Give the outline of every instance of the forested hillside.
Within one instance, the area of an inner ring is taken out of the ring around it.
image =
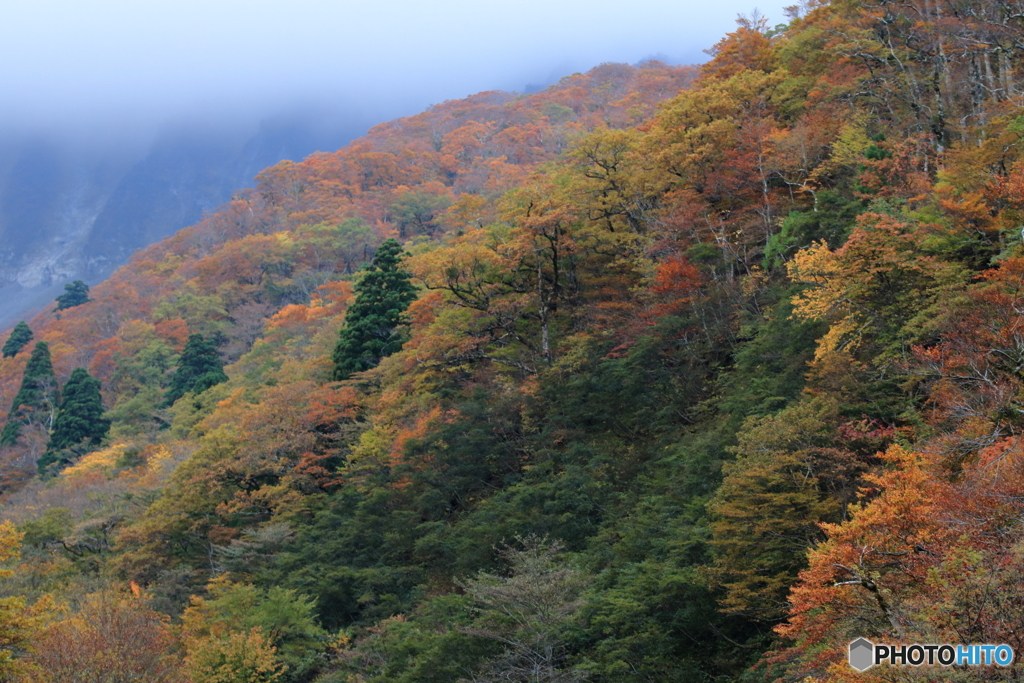
[[[5,337],[0,372],[2,478],[0,668],[7,680],[71,682],[88,670],[99,681],[284,682],[1016,680],[1016,667],[876,667],[860,675],[847,664],[847,643],[859,637],[891,643],[1004,643],[1021,650],[1024,487],[1024,248],[1023,94],[1024,2],[836,2],[795,9],[787,26],[743,19],[700,68],[603,65],[534,94],[484,93],[385,124],[339,151],[270,167],[220,211],[143,252],[91,292],[69,285],[66,299]]]

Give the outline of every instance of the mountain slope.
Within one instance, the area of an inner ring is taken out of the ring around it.
[[[607,64],[529,96],[487,92],[382,125],[338,151],[277,164],[215,214],[144,250],[93,292],[94,301],[31,321],[36,335],[50,346],[58,386],[80,365],[101,380],[112,429],[109,445],[60,452],[71,464],[48,484],[31,476],[48,439],[48,403],[17,413],[22,438],[4,451],[4,512],[25,532],[22,560],[7,587],[28,601],[49,592],[88,607],[100,599],[159,626],[154,610],[181,620],[181,630],[158,626],[162,652],[192,680],[242,650],[257,654],[267,678],[289,681],[631,680],[852,681],[845,648],[855,636],[878,642],[1018,642],[1020,515],[1021,186],[1018,15],[982,2],[968,12],[931,3],[873,6],[847,2],[818,6],[775,31],[748,20],[720,41],[701,70]],[[374,331],[394,352],[341,382],[333,354],[353,296],[412,278],[419,295],[395,325],[392,305]],[[88,622],[58,616],[27,661],[43,664]],[[212,368],[211,339],[227,365],[168,406],[197,348]],[[408,251],[384,279],[358,270],[389,237]],[[0,401],[11,401],[25,364],[25,353],[0,361]],[[878,667],[877,680],[961,678],[962,671]],[[1005,62],[983,51],[984,40],[1005,40]],[[991,667],[978,676],[1011,681],[1017,671]]]
[[[0,169],[0,232],[5,246],[0,254],[0,288],[5,294],[0,310],[0,326],[6,326],[55,296],[67,282],[80,278],[94,285],[126,261],[133,252],[196,222],[228,200],[236,189],[249,183],[257,171],[284,158],[300,158],[318,149],[331,149],[355,137],[363,128],[359,122],[335,122],[326,128],[316,117],[268,120],[252,136],[239,130],[223,130],[183,127],[164,131],[141,152],[128,142],[107,148],[100,154],[88,146],[56,138],[9,139],[3,145],[9,165]]]

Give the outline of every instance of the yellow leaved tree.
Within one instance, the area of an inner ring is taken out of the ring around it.
[[[24,597],[18,596],[0,597],[0,681],[16,680],[33,672],[34,668],[25,658],[33,649],[36,637],[42,627],[43,621],[52,608],[52,601],[45,597],[30,605]],[[22,538],[24,534],[18,531],[10,521],[0,522],[0,563],[5,563],[19,557]],[[14,571],[7,569],[0,569],[0,580],[14,576]]]

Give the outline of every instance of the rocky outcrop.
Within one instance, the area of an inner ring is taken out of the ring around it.
[[[32,309],[47,304],[65,283],[78,278],[92,285],[102,280],[138,250],[200,220],[203,214],[226,202],[237,189],[252,185],[255,173],[285,158],[300,159],[317,150],[334,150],[366,130],[362,122],[291,117],[262,123],[254,133],[225,125],[168,128],[145,146],[103,146],[43,136],[4,138],[0,132],[0,329],[6,329]]]

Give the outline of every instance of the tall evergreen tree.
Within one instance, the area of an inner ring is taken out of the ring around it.
[[[31,330],[25,321],[20,321],[13,329],[2,349],[2,356],[6,358],[14,356],[31,341],[33,334]]]
[[[333,377],[336,381],[346,379],[354,373],[374,367],[385,357],[399,350],[404,341],[398,330],[403,321],[403,314],[417,296],[409,273],[399,268],[402,257],[402,247],[396,240],[390,239],[382,243],[360,281],[353,287],[357,297],[346,313],[346,322],[333,354],[334,368]]]
[[[8,414],[8,420],[0,437],[0,445],[9,446],[16,444],[22,426],[28,423],[33,413],[38,411],[49,410],[51,416],[56,400],[54,374],[48,344],[41,341],[36,343],[25,369],[21,385]]]
[[[191,334],[178,361],[177,368],[172,378],[170,386],[165,396],[164,406],[168,407],[189,391],[201,392],[228,379],[223,370],[223,364],[217,353],[215,345],[210,341],[205,340],[201,334]]]
[[[38,461],[39,472],[43,475],[55,463],[66,463],[74,456],[80,455],[101,443],[109,431],[111,421],[104,418],[100,390],[100,381],[94,378],[83,368],[76,368],[64,387],[54,426],[46,452]]]
[[[65,284],[65,293],[56,298],[57,305],[56,309],[57,311],[81,305],[90,301],[88,296],[89,292],[89,287],[82,280],[76,280],[69,284]]]

